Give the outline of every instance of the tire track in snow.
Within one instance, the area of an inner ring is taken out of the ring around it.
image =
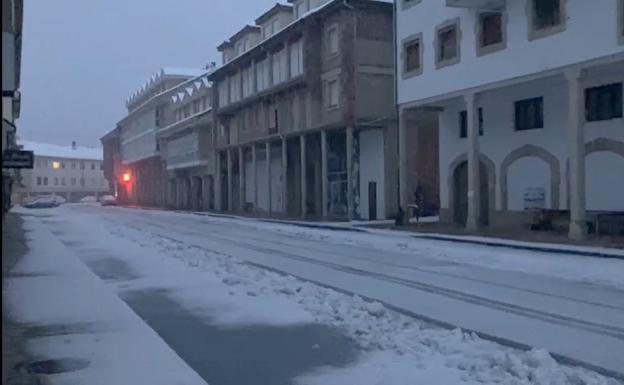
[[[240,248],[283,258],[316,265],[349,274],[371,278],[439,295],[469,303],[533,319],[570,327],[618,339],[624,341],[624,328],[592,322],[503,302],[434,285],[365,270],[333,262],[324,261],[273,248],[261,246],[234,238],[208,233],[202,233],[186,229],[185,235],[200,235],[204,237],[227,242],[230,246],[234,245]],[[241,260],[237,255],[233,255],[225,251],[214,249],[198,244],[187,242],[162,234],[152,233],[154,235],[171,241],[185,243],[199,249]],[[150,224],[158,228],[170,231],[172,225]],[[141,231],[146,229],[127,225]],[[284,274],[293,275],[291,272],[283,271]],[[274,268],[269,266],[272,270],[280,270]],[[302,277],[297,277],[303,280],[308,280]],[[263,264],[253,263],[257,265]]]

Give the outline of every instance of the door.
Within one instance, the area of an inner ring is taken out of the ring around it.
[[[374,221],[372,220],[377,220],[377,183],[375,182],[369,182],[368,185],[368,196],[369,216],[369,220]]]
[[[454,223],[464,226],[466,225],[468,210],[468,173],[467,162],[464,162],[456,167],[453,177],[454,181]],[[484,226],[489,224],[489,187],[487,169],[483,162],[480,162],[480,167],[479,171],[480,179],[480,201],[479,224]]]
[[[468,198],[467,200],[468,185],[467,162],[463,162],[455,168],[453,177],[454,183],[454,222],[462,226],[466,225],[468,209]]]

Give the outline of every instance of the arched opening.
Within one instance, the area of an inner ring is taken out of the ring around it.
[[[462,226],[466,225],[468,213],[468,165],[467,161],[463,161],[456,166],[453,172],[453,218],[455,223]],[[480,177],[480,201],[479,224],[485,226],[489,225],[490,190],[487,166],[481,160],[479,173]]]

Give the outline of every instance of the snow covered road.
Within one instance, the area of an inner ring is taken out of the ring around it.
[[[225,266],[226,275],[220,278],[229,286],[240,287],[256,302],[261,296],[264,286],[258,286],[258,266],[382,303],[361,305],[377,318],[389,307],[405,314],[446,326],[457,326],[485,337],[520,347],[544,349],[564,363],[578,364],[624,378],[624,261],[542,253],[379,234],[301,228],[283,224],[159,211],[79,205],[58,208],[51,216],[38,219],[67,244],[80,242],[91,247],[108,248],[123,255],[140,276],[147,276],[150,270],[158,270],[159,284],[151,280],[135,283],[132,288],[162,286],[166,280],[176,281],[180,275],[165,275],[130,246],[119,247],[118,242],[132,242],[150,253],[174,254],[192,265],[215,272]],[[398,337],[407,331],[394,329],[396,324],[388,322],[373,325],[378,331],[367,330],[368,342],[381,350],[364,360],[363,366],[374,367],[403,361],[394,356],[388,359],[388,351],[406,353],[413,345],[399,346]],[[314,313],[316,322],[330,311],[337,314],[329,323],[349,329],[353,319],[346,319],[341,305],[324,298],[319,304],[298,292],[312,289],[292,278],[284,277],[287,281],[278,291],[287,296],[295,296],[307,311]],[[351,378],[352,372],[325,370],[300,379],[302,383],[332,383],[337,378]],[[259,308],[253,317],[267,318],[268,323],[306,319],[298,310],[270,314]],[[517,359],[524,371],[534,360],[543,361],[542,350],[534,350]],[[579,368],[574,374],[565,375],[562,384],[588,374]],[[247,262],[247,268],[231,267],[229,259]],[[501,380],[494,372],[478,380],[485,382]],[[551,372],[545,383],[556,383],[557,374]],[[489,351],[508,349],[487,342]],[[520,383],[540,383],[534,373],[526,377],[534,380]],[[444,337],[466,341],[466,334]],[[563,374],[567,371],[553,362],[550,366]],[[186,295],[182,300],[193,306],[198,305]],[[446,347],[436,353],[444,355]],[[355,296],[354,303],[363,301]],[[221,262],[206,262],[213,258]],[[466,366],[465,361],[454,366]],[[591,383],[584,377],[581,383]],[[443,366],[453,366],[447,361]]]

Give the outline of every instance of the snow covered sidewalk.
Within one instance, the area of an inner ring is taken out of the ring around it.
[[[14,269],[13,276],[7,283],[3,297],[8,301],[12,313],[30,336],[27,348],[34,356],[44,360],[60,360],[64,362],[83,362],[88,366],[63,369],[78,369],[48,376],[51,384],[119,385],[134,384],[190,385],[207,384],[164,343],[162,339],[139,318],[122,300],[83,264],[73,252],[66,247],[37,219],[25,217],[29,252]]]

